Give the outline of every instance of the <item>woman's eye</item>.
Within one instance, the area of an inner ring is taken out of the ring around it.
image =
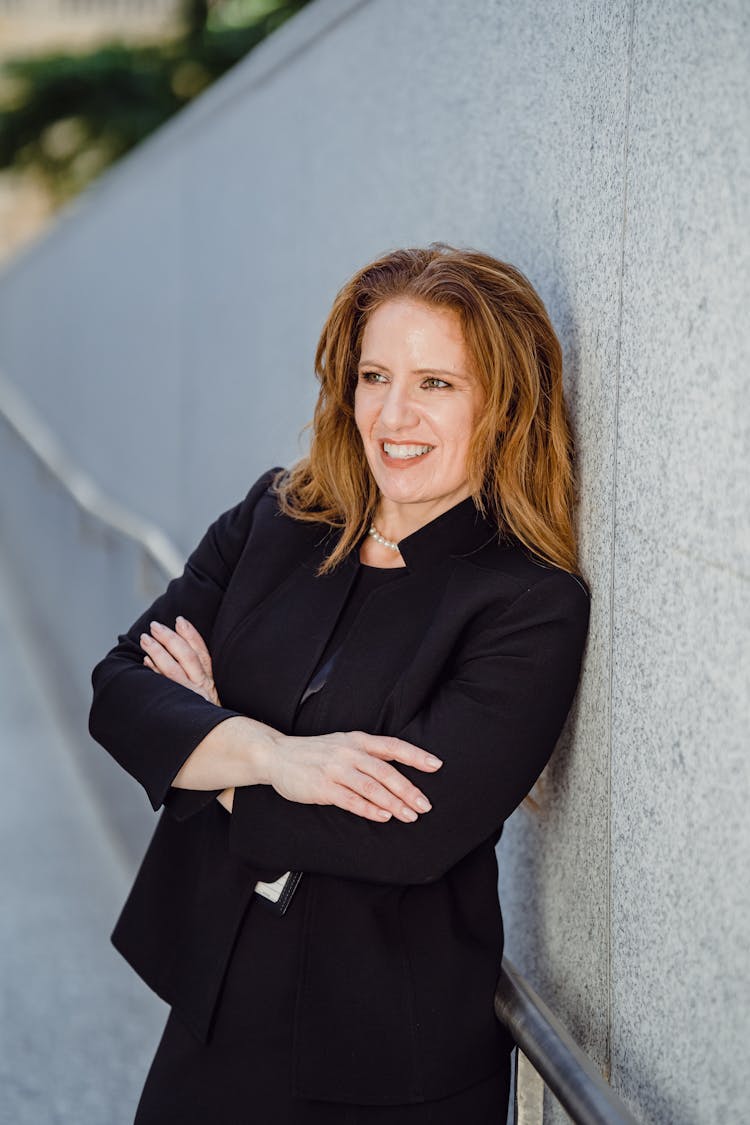
[[[374,383],[382,381],[387,381],[387,377],[383,373],[374,371],[362,371],[359,376],[361,381],[369,383]],[[428,390],[434,388],[438,389],[451,386],[448,382],[438,377],[427,377],[423,382],[423,386],[427,385]]]
[[[360,380],[367,382],[375,382],[381,378],[386,378],[380,372],[370,371],[362,371],[360,374]]]

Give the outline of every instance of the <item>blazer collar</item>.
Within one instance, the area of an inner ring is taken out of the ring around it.
[[[448,557],[455,557],[470,554],[499,536],[499,530],[495,523],[483,517],[475,506],[473,499],[470,495],[399,541],[399,549],[408,569],[421,572]],[[350,565],[359,565],[359,549],[367,535],[366,531],[347,558]]]
[[[279,534],[286,548],[303,555],[300,563],[276,589],[253,606],[231,630],[228,638],[220,642],[215,660],[227,682],[228,699],[235,690],[232,675],[244,675],[248,657],[233,662],[228,658],[234,644],[253,645],[253,651],[265,653],[254,674],[254,688],[263,704],[259,712],[278,729],[292,732],[298,703],[314,671],[360,569],[359,549],[367,535],[366,531],[337,567],[318,577],[317,568],[344,532],[339,528],[315,521],[290,524],[284,520]],[[498,537],[498,527],[480,516],[469,496],[401,540],[399,545],[409,574],[431,575],[447,558],[470,554]],[[284,611],[295,619],[295,645],[284,644],[286,634],[279,628],[276,597],[284,597]],[[373,651],[380,651],[379,644],[388,645],[389,620],[371,623],[377,635]],[[242,698],[241,681],[236,681],[236,698]],[[367,658],[360,655],[358,667]]]

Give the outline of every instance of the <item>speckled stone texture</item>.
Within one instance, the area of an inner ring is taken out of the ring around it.
[[[337,288],[363,261],[392,247],[442,240],[486,249],[523,269],[543,297],[564,345],[566,390],[578,444],[580,565],[593,590],[591,628],[579,692],[543,782],[543,816],[514,813],[499,848],[507,951],[646,1125],[725,1125],[748,1116],[748,1084],[748,771],[748,436],[750,160],[750,22],[746,0],[633,0],[512,3],[508,0],[317,0],[102,180],[0,278],[0,363],[104,488],[159,524],[187,551],[214,513],[237,501],[260,471],[300,455],[317,388],[311,364],[321,325]],[[56,507],[45,484],[8,439],[0,449],[2,513],[19,569],[33,553],[34,613],[55,636],[49,651],[74,651],[83,706],[89,669],[142,594],[125,589],[135,561],[113,541],[108,554]],[[71,640],[56,593],[60,570],[82,577],[71,604],[97,603],[90,631]],[[53,551],[39,550],[48,528],[63,527]],[[545,1122],[567,1120],[548,1097]]]
[[[750,1005],[750,907],[748,902],[750,761],[748,727],[750,668],[750,541],[748,516],[750,437],[748,402],[750,357],[750,19],[746,3],[635,4],[630,89],[615,518],[611,745],[612,899],[611,965],[613,1081],[627,1087],[644,1121],[738,1123],[750,1114],[750,1083],[746,1066]]]

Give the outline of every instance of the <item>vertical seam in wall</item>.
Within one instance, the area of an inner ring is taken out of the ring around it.
[[[608,1081],[612,1080],[613,1010],[613,937],[612,933],[613,897],[612,857],[613,853],[612,826],[613,699],[614,661],[616,531],[619,430],[619,396],[621,365],[624,288],[629,142],[630,94],[635,14],[635,0],[630,0],[628,20],[626,55],[621,222],[620,240],[619,293],[615,374],[615,394],[613,427],[614,441],[612,508],[612,532],[610,574],[610,642],[609,665],[609,750],[608,773],[608,853],[607,876],[607,1029],[606,1065]]]

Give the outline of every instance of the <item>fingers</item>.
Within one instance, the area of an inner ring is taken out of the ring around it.
[[[185,619],[178,615],[175,623],[177,628],[173,630],[156,621],[149,622],[153,636],[142,632],[139,642],[147,654],[144,658],[144,664],[151,669],[196,692],[215,705],[222,706],[213,679],[211,656],[199,632]]]
[[[204,675],[212,678],[213,674],[211,657],[207,647],[199,631],[186,619],[179,614],[176,619],[175,628],[179,635],[183,637],[197,655],[203,671]]]
[[[373,808],[379,813],[383,810],[404,822],[414,822],[419,814],[430,810],[432,806],[425,795],[396,770],[383,763],[372,763],[385,768],[381,774],[382,781],[371,774],[357,770],[351,770],[342,782],[350,788],[363,806]]]
[[[362,782],[355,788],[371,802],[389,810],[401,819],[414,821],[418,813],[428,812],[432,806],[425,794],[396,768],[368,754],[358,764],[358,769],[362,777]]]
[[[429,752],[394,736],[380,735],[370,735],[361,731],[352,732],[360,741],[361,748],[369,754],[381,759],[399,761],[419,769],[434,772],[443,765],[442,760]]]
[[[154,670],[163,674],[169,678],[185,685],[189,684],[189,678],[182,668],[180,664],[163,644],[153,636],[142,632],[139,639],[140,644],[149,658]]]
[[[384,808],[372,804],[363,797],[352,790],[340,786],[333,792],[330,803],[361,817],[381,823],[392,819],[392,813]]]
[[[413,822],[421,814],[429,812],[432,806],[426,794],[399,770],[385,759],[396,759],[434,772],[442,764],[439,759],[405,741],[389,736],[371,736],[360,730],[334,736],[337,740],[349,745],[352,750],[338,758],[332,756],[328,763],[329,780],[335,787],[344,786],[352,792],[353,796],[346,795],[346,803],[341,806],[376,819],[388,819],[380,815],[383,811],[405,822]],[[338,794],[334,803],[341,804]]]
[[[150,622],[151,634],[141,633],[140,643],[159,671],[171,678],[186,685],[191,681],[197,684],[205,678],[205,673],[197,653],[186,640],[174,631],[156,621]]]
[[[351,732],[356,740],[357,746],[366,753],[357,764],[360,777],[353,783],[350,779],[346,782],[357,794],[360,806],[365,810],[375,809],[376,813],[385,810],[404,822],[416,821],[418,815],[429,812],[432,807],[426,795],[395,767],[388,764],[388,761],[398,761],[432,773],[442,766],[442,761],[428,752],[394,736],[374,736],[361,731]],[[386,819],[376,815],[376,819]]]

